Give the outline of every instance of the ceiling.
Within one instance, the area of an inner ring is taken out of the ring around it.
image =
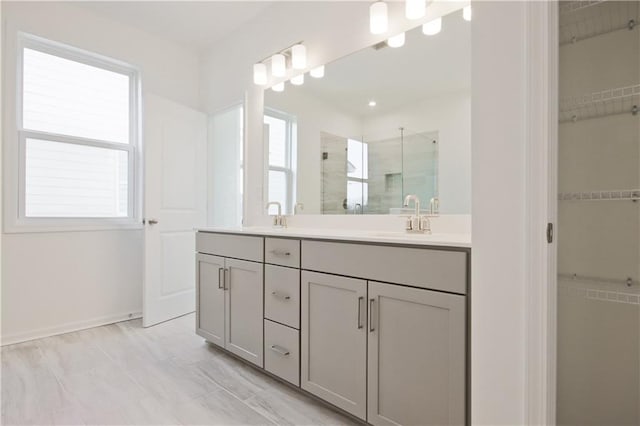
[[[304,86],[294,86],[287,84],[284,93],[267,92],[267,101],[286,96],[295,91],[304,96],[310,96],[323,101],[336,109],[356,117],[362,117],[394,111],[401,107],[432,97],[450,92],[467,90],[471,87],[470,76],[471,38],[470,23],[462,19],[460,10],[443,17],[442,31],[434,36],[425,36],[419,27],[407,32],[405,45],[399,48],[385,47],[379,50],[369,47],[326,65],[325,77],[321,79],[305,78]],[[367,105],[370,100],[375,100],[377,104],[373,109]]]
[[[204,49],[223,38],[231,32],[254,18],[274,3],[269,1],[239,1],[83,1],[74,3],[112,20],[129,25],[171,41],[199,49]]]

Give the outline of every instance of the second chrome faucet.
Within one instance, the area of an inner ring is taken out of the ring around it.
[[[267,213],[268,211],[270,206],[274,205],[277,206],[277,215],[274,216],[273,222],[273,226],[276,227],[286,227],[286,218],[282,213],[282,208],[280,203],[276,201],[272,201],[267,203],[266,207]]]
[[[410,194],[405,197],[404,203],[404,207],[408,207],[410,202],[413,201],[414,202],[415,210],[414,214],[408,217],[405,228],[407,232],[416,233],[431,233],[430,221],[427,215],[421,215],[420,206],[420,201],[417,195]],[[433,201],[432,204],[432,209],[433,207]]]

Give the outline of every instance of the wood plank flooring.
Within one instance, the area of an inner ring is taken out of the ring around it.
[[[286,425],[357,425],[353,420],[294,390],[208,344],[194,333],[194,314],[191,314],[144,330],[139,319],[3,347],[1,351],[1,419],[3,425]]]

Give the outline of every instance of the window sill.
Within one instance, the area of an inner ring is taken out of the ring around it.
[[[128,219],[124,220],[93,220],[71,219],[24,219],[11,223],[4,223],[3,233],[7,234],[38,233],[54,233],[77,232],[106,231],[133,231],[145,229],[141,221]]]

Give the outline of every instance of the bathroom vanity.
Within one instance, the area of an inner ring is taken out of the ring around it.
[[[254,228],[220,229],[199,229],[196,239],[197,261],[197,300],[196,333],[208,341],[261,368],[273,375],[373,425],[459,425],[468,423],[468,326],[470,241],[464,236],[405,235],[401,233],[332,232],[286,229]]]

